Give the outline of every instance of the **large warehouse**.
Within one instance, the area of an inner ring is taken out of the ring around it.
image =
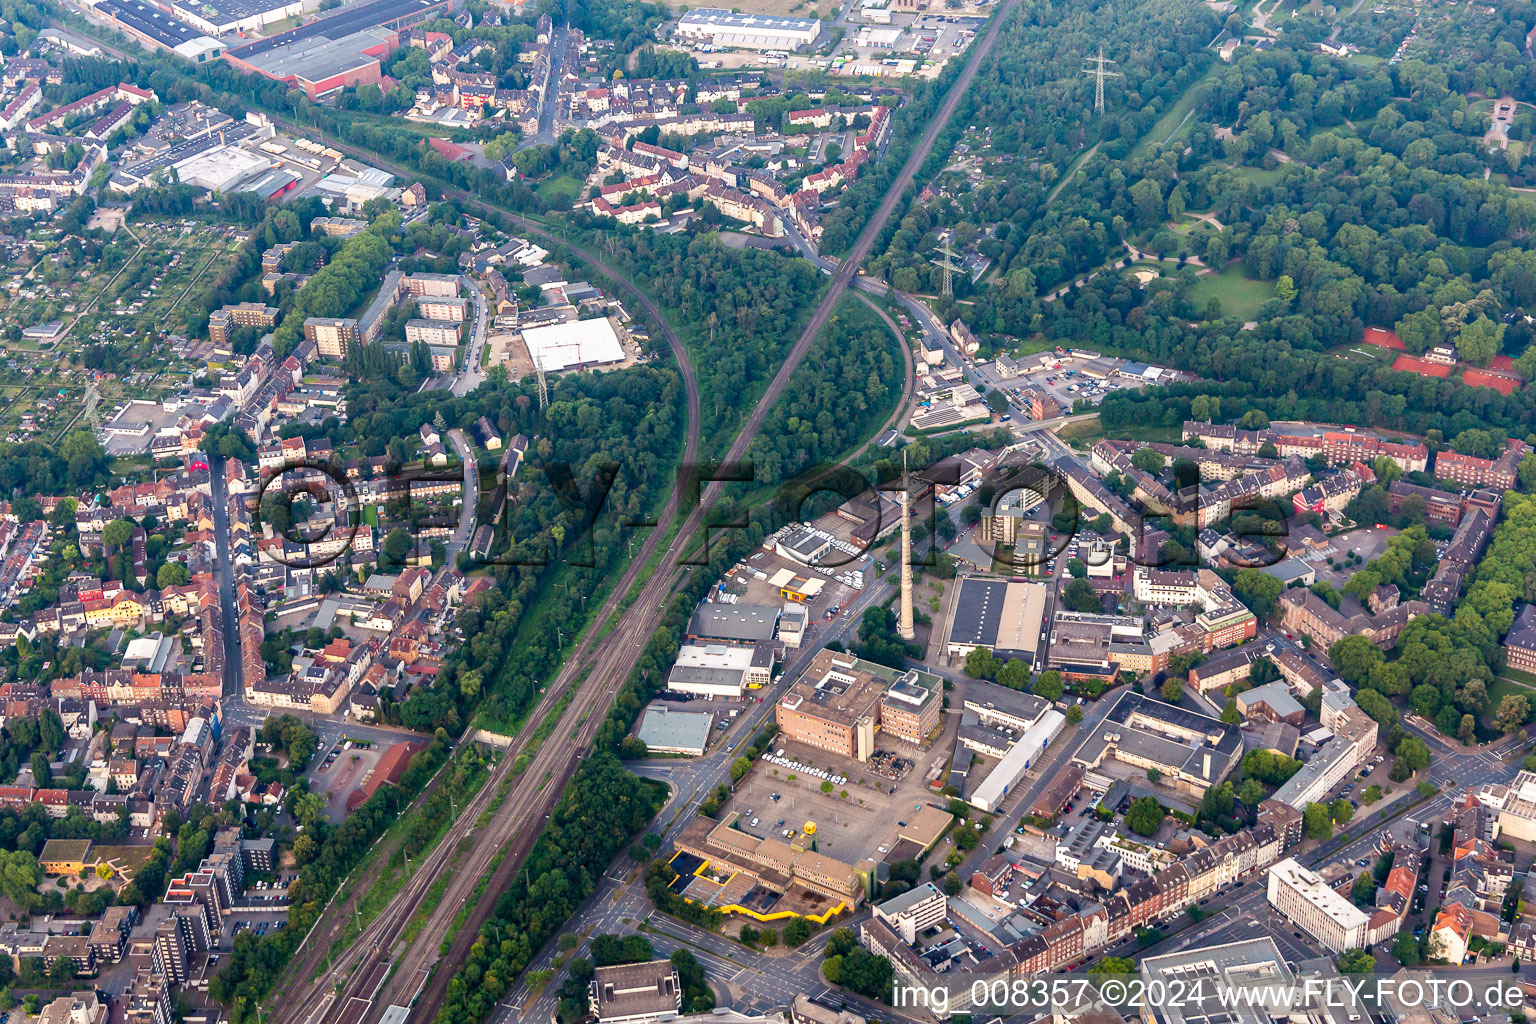
[[[736,12],[719,8],[697,8],[683,15],[675,29],[678,39],[705,42],[715,46],[765,50],[793,50],[812,44],[821,34],[821,22],[817,19],[805,19]]]
[[[195,0],[171,0],[170,7],[177,17],[210,35],[220,36],[235,32],[245,32],[258,30],[265,26],[316,8],[319,4],[302,0]]]
[[[223,53],[226,60],[245,71],[294,84],[314,100],[349,85],[378,84],[382,77],[381,61],[399,46],[401,32],[452,11],[452,0],[363,0],[293,29],[237,46]]]
[[[990,648],[999,659],[1017,658],[1032,663],[1040,644],[1047,589],[1043,584],[986,576],[972,575],[962,580],[954,602],[946,651],[951,657],[962,658],[978,647]]]
[[[191,61],[200,62],[217,56],[222,52],[223,44],[189,24],[142,0],[96,0],[91,7],[98,16],[110,21],[127,34],[150,46],[157,46],[172,50]]]
[[[207,150],[175,164],[181,183],[202,187],[215,192],[229,192],[235,185],[273,167],[267,158],[234,145],[224,145]]]
[[[760,643],[752,646],[718,644],[682,646],[668,678],[667,689],[701,696],[740,699],[746,689],[762,687],[770,681],[774,660],[771,644]]]
[[[611,321],[604,317],[587,320],[573,321],[524,330],[523,337],[532,361],[546,373],[585,369],[595,366],[623,361],[623,348]]]

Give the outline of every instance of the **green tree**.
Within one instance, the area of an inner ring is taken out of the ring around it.
[[[383,543],[383,553],[390,562],[401,565],[412,551],[412,539],[410,534],[404,527],[396,527],[387,534]]]
[[[1161,697],[1170,704],[1177,704],[1183,697],[1183,683],[1177,676],[1169,676],[1161,686]]]
[[[1166,457],[1155,449],[1151,448],[1139,448],[1131,455],[1131,462],[1137,468],[1152,475],[1158,475],[1163,472],[1166,464]]]
[[[1336,963],[1339,970],[1342,974],[1352,974],[1356,975],[1373,973],[1376,965],[1375,959],[1373,955],[1361,949],[1350,949],[1340,955]]]
[[[43,873],[34,855],[24,850],[0,850],[0,889],[11,902],[20,908],[29,910],[35,906],[38,899],[36,889],[43,879]]]
[[[1023,691],[1028,689],[1030,682],[1030,671],[1029,664],[1020,659],[1014,658],[1007,661],[997,673],[996,681],[1014,690]]]
[[[964,672],[969,678],[995,680],[1003,664],[993,653],[991,649],[978,646],[970,651],[965,660]]]
[[[1404,967],[1413,967],[1418,965],[1420,961],[1420,940],[1408,931],[1404,930],[1399,932],[1393,942],[1391,953]]]
[[[166,562],[159,567],[156,576],[157,586],[162,590],[166,588],[185,585],[189,580],[189,573],[186,565],[178,562]]]
[[[1281,580],[1259,569],[1253,568],[1238,569],[1233,581],[1233,594],[1261,619],[1269,619],[1278,608],[1278,600],[1285,586]]]
[[[1157,800],[1149,795],[1133,800],[1126,812],[1124,820],[1127,828],[1141,836],[1150,836],[1156,833],[1161,825],[1165,812]]]
[[[1105,956],[1088,968],[1087,973],[1092,974],[1134,974],[1138,971],[1136,963],[1132,958],[1113,956]]]
[[[1085,579],[1075,579],[1070,582],[1064,590],[1062,596],[1062,603],[1070,610],[1082,612],[1102,612],[1102,605],[1092,585]]]
[[[1459,358],[1475,366],[1487,366],[1494,356],[1499,353],[1505,328],[1503,324],[1494,322],[1487,317],[1480,315],[1477,319],[1463,328],[1456,337],[1456,344]]]
[[[118,519],[106,524],[103,529],[102,537],[104,545],[112,550],[120,549],[129,542],[137,525],[129,519]]]
[[[1058,701],[1064,693],[1064,684],[1061,672],[1054,669],[1048,669],[1040,674],[1035,680],[1032,689],[1034,694],[1048,701]]]
[[[1303,824],[1305,837],[1310,839],[1323,840],[1330,838],[1333,833],[1333,822],[1329,805],[1322,803],[1308,803],[1305,808],[1303,814]]]
[[[1507,694],[1502,698],[1495,714],[1495,725],[1502,732],[1509,734],[1522,728],[1530,716],[1530,706],[1526,697],[1519,694]]]

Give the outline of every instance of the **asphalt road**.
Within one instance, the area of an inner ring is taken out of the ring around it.
[[[460,396],[470,393],[487,378],[482,364],[484,349],[488,335],[486,303],[482,287],[469,276],[464,274],[463,278],[471,294],[474,303],[475,311],[464,361],[452,386],[453,394]]]

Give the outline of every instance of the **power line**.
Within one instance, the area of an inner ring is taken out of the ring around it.
[[[1097,114],[1105,112],[1104,83],[1106,78],[1115,77],[1122,77],[1121,73],[1107,70],[1107,66],[1118,62],[1104,57],[1102,44],[1096,57],[1085,58],[1085,66],[1082,74],[1095,80],[1095,96],[1094,109]]]
[[[929,261],[943,270],[942,285],[942,293],[945,298],[952,298],[953,294],[952,278],[954,273],[961,271],[964,265],[956,261],[960,254],[947,240],[937,250],[943,258],[934,258]]]

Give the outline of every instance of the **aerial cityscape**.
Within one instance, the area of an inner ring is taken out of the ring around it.
[[[1536,170],[1536,4],[1520,0],[746,0],[728,9],[654,0],[5,0],[0,28],[0,1024],[1525,1024],[1536,981]]]

